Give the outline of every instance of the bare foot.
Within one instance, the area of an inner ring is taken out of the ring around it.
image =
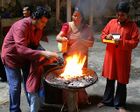
[[[97,103],[97,107],[100,108],[104,106],[105,106],[105,104],[101,102],[98,104]]]
[[[125,108],[121,107],[120,107],[118,111],[119,112],[128,112]]]

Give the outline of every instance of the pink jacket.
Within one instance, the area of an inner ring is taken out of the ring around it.
[[[34,26],[31,23],[31,18],[29,17],[30,18],[25,18],[18,21],[13,24],[9,31],[4,39],[4,41],[2,47],[2,60],[4,64],[8,66],[13,68],[16,67],[21,67],[26,61],[27,60],[31,61],[36,60],[40,57],[40,51],[34,50],[32,49],[38,46],[38,45],[42,35],[42,30],[36,30]]]

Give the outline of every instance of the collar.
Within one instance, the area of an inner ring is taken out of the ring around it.
[[[124,26],[131,20],[128,18],[123,22],[119,22],[117,18],[117,23],[122,26]]]

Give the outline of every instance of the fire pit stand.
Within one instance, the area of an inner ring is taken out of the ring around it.
[[[77,91],[75,90],[67,90],[66,92],[67,96],[67,100],[66,98],[67,102],[68,112],[79,112],[78,108],[77,99]]]
[[[82,89],[94,84],[98,79],[96,72],[92,70],[87,68],[87,69],[83,70],[86,71],[83,73],[87,75],[86,76],[81,78],[82,77],[70,80],[66,80],[58,76],[64,71],[64,67],[62,66],[61,66],[50,70],[45,73],[46,75],[44,77],[46,82],[50,85],[54,87],[62,89],[66,91],[66,93],[65,91],[67,97],[66,101],[64,105],[67,104],[68,110],[68,112],[79,112],[78,108],[77,99],[78,95],[76,94],[78,94],[78,90]],[[61,112],[63,112],[63,106],[61,109]]]

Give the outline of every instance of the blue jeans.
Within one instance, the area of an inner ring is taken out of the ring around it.
[[[45,91],[43,87],[41,87],[40,90],[36,91],[38,92],[32,93],[28,93],[28,97],[30,101],[30,112],[38,112],[41,106],[43,106],[43,104],[45,101]]]
[[[26,83],[28,76],[30,68],[30,64],[26,64],[26,66],[22,67],[23,77],[23,85],[26,97],[28,103],[30,106],[30,101],[28,97],[28,93],[26,89]]]
[[[9,86],[9,90],[10,100],[10,112],[21,112],[20,107],[20,101],[21,87],[21,73],[20,69],[16,68],[15,69],[7,67],[6,65],[5,67],[6,73]]]
[[[30,100],[30,112],[38,112],[40,107],[40,99],[38,93],[28,93],[28,96]]]
[[[20,103],[21,87],[21,78],[22,80],[21,73],[21,69],[19,68],[11,68],[5,65],[5,67],[4,65],[6,73],[9,86],[9,91],[10,99],[9,97],[10,101],[10,112],[21,112],[20,107]],[[26,78],[28,74],[24,72],[23,75],[23,81],[24,89],[25,87],[25,83],[27,78]],[[26,95],[27,94],[26,89],[25,90]]]

